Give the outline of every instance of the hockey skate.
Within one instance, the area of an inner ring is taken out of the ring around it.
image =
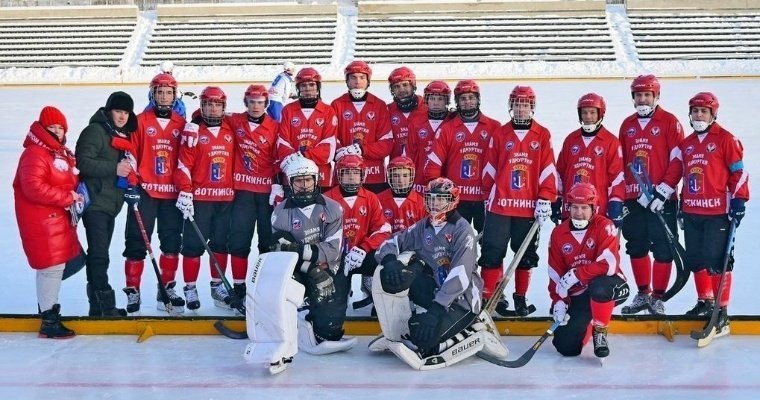
[[[631,315],[636,314],[644,310],[649,310],[652,299],[651,295],[647,293],[643,293],[639,292],[634,298],[631,304],[627,305],[622,308],[621,313],[627,315]]]
[[[517,316],[524,317],[536,311],[536,307],[532,304],[528,305],[527,300],[525,296],[514,293],[513,296],[514,305],[515,309],[515,313]]]
[[[140,292],[134,287],[126,287],[122,289],[127,296],[127,302],[126,311],[130,314],[134,313],[139,312],[141,303]]]
[[[177,294],[175,288],[176,284],[175,280],[167,283],[166,287],[166,291],[169,298],[170,303],[172,306],[173,312],[178,313],[184,313],[185,300],[183,299]],[[157,293],[157,310],[162,311],[167,311],[159,290]]]
[[[186,285],[183,289],[188,309],[192,311],[200,308],[200,303],[196,285]]]
[[[649,311],[651,315],[664,315],[665,313],[665,307],[664,303],[661,298],[656,298],[652,297],[649,306]]]
[[[42,338],[59,339],[71,338],[75,336],[75,332],[69,329],[62,324],[60,320],[60,305],[55,303],[51,309],[41,313],[42,317],[42,321],[38,337]]]
[[[594,325],[592,333],[594,352],[595,356],[601,359],[609,356],[609,350],[607,338],[607,327],[603,327]]]
[[[211,296],[213,300],[216,307],[221,308],[227,310],[231,310],[230,302],[231,302],[230,294],[227,291],[222,282],[211,282],[210,286],[211,288]]]
[[[692,309],[685,312],[685,315],[690,316],[706,316],[711,314],[713,310],[715,303],[713,299],[702,300],[700,299]]]

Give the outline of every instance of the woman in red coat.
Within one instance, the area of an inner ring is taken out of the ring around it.
[[[67,262],[79,256],[80,248],[76,230],[76,224],[72,222],[71,213],[76,203],[83,201],[76,191],[78,181],[74,153],[64,145],[68,128],[65,117],[57,108],[48,106],[42,109],[38,121],[33,122],[23,144],[24,148],[13,184],[16,216],[24,251],[31,267],[37,271],[36,282],[38,303],[42,316],[42,324],[38,336],[46,338],[72,338],[75,333],[61,324],[58,297],[65,266]]]

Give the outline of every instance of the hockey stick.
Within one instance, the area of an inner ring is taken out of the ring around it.
[[[669,243],[676,267],[676,278],[672,286],[663,294],[662,301],[664,302],[668,301],[684,287],[688,281],[691,272],[684,267],[683,262],[686,256],[685,250],[673,233],[664,218],[661,211],[655,212],[664,230]],[[628,166],[638,184],[641,191],[646,195],[648,200],[651,201],[653,197],[650,189],[652,185],[647,171],[641,168],[640,160],[636,159],[633,163],[629,163]],[[641,175],[638,170],[642,171]]]
[[[699,331],[692,331],[690,335],[691,339],[701,340],[715,335],[715,332],[720,310],[720,301],[724,287],[725,278],[728,265],[733,249],[736,227],[736,222],[732,219],[728,237],[727,244],[722,268],[721,277],[717,293],[715,294],[716,304],[713,308],[710,320],[703,330]]]
[[[158,281],[159,291],[162,303],[163,303],[167,311],[171,315],[177,315],[174,310],[164,283],[161,279],[161,273],[153,253],[150,241],[147,234],[137,203],[133,204],[134,215],[138,224],[144,242],[155,273]]]
[[[191,224],[203,245],[206,251],[209,255],[211,260],[211,264],[215,269],[220,277],[223,284],[228,293],[229,296],[233,296],[234,290],[232,286],[227,279],[224,273],[214,255],[214,252],[210,248],[205,237],[203,235],[193,217],[194,216],[190,216],[189,220]],[[243,315],[245,315],[245,309],[244,305],[240,304],[234,308]]]
[[[540,226],[540,223],[535,219],[528,232],[507,269],[502,280],[496,288],[493,294],[486,304],[483,309],[487,311],[489,314],[493,313],[502,294],[510,280],[523,256]]]
[[[213,325],[215,329],[224,336],[229,338],[238,340],[241,339],[248,339],[249,337],[246,331],[238,331],[228,327],[224,324],[222,320],[217,320]]]
[[[525,366],[533,357],[541,346],[554,332],[560,325],[561,322],[554,322],[536,342],[523,354],[518,358],[514,360],[501,360],[483,352],[478,352],[477,356],[484,360],[496,365],[509,368],[519,368]]]

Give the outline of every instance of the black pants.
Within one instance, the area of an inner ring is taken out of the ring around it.
[[[454,336],[472,324],[477,316],[477,314],[454,303],[449,308],[446,315],[442,319],[440,326],[439,337],[440,335],[439,343],[443,342]],[[425,272],[416,276],[409,289],[409,298],[416,304],[427,309],[431,306],[434,300],[437,286],[433,277]]]
[[[341,266],[333,278],[333,282],[335,286],[335,291],[332,296],[319,302],[316,289],[312,281],[308,278],[306,274],[298,270],[294,274],[294,278],[306,286],[306,296],[309,301],[309,312],[305,319],[312,322],[314,333],[321,338],[328,340],[335,341],[339,340],[343,337],[344,331],[343,327],[346,316],[349,287],[349,278],[344,275],[343,266]]]
[[[460,201],[457,207],[457,210],[464,219],[469,223],[473,225],[477,233],[483,232],[485,215],[485,206],[483,201]]]
[[[590,303],[592,299],[598,302],[615,301],[616,306],[625,302],[630,292],[628,285],[621,276],[613,276],[600,276],[591,281],[587,290],[579,295],[571,297],[570,304],[567,311],[570,318],[566,325],[558,327],[554,334],[552,342],[558,352],[565,356],[578,356],[582,350],[586,333],[592,318]]]
[[[507,246],[511,244],[511,249],[516,252],[524,241],[531,226],[535,222],[534,218],[518,217],[506,216],[489,212],[487,215],[483,232],[482,243],[482,253],[477,265],[489,267],[492,266],[497,266],[501,267],[507,252]],[[537,267],[539,258],[536,250],[539,240],[540,228],[532,239],[528,239],[531,243],[527,248],[522,258],[518,264],[518,269],[529,269]]]
[[[673,254],[663,227],[657,215],[642,206],[635,200],[626,200],[625,205],[630,213],[625,218],[622,230],[623,235],[626,240],[626,253],[633,258],[640,258],[645,256],[651,251],[656,261],[666,263],[673,261]],[[671,231],[675,236],[677,241],[678,236],[677,221],[677,203],[673,199],[665,202],[663,216]]]
[[[366,183],[362,185],[364,188],[376,194],[378,194],[383,191],[389,188],[388,184],[384,182],[380,183]]]
[[[194,218],[204,238],[213,252],[222,253],[228,253],[227,241],[229,232],[230,220],[231,202],[194,201]],[[183,240],[181,254],[186,257],[199,257],[204,254],[205,248],[201,240],[189,220],[184,223]]]
[[[273,208],[269,203],[269,193],[256,193],[242,190],[236,192],[234,200],[232,204],[229,238],[229,251],[231,255],[239,257],[246,258],[250,254],[254,230],[257,226],[258,238],[258,248],[259,254],[266,252],[271,241],[272,234],[271,219]]]
[[[149,240],[152,236],[157,221],[158,228],[157,230],[161,252],[165,254],[178,254],[181,248],[183,223],[182,214],[177,208],[175,199],[156,199],[151,197],[140,188],[141,198],[138,208]],[[134,210],[130,207],[127,211],[127,218],[125,232],[125,249],[122,254],[125,258],[135,260],[144,260],[147,250],[140,228],[135,216]]]
[[[685,262],[687,268],[694,272],[707,268],[713,274],[721,273],[726,251],[730,222],[726,214],[713,216],[690,214],[684,213],[684,229],[686,258]],[[733,271],[733,255],[730,255],[727,270]]]
[[[110,261],[109,256],[109,250],[115,223],[115,217],[100,211],[87,211],[82,217],[88,243],[86,269],[87,280],[92,290],[99,291],[112,290],[108,280],[108,269]]]

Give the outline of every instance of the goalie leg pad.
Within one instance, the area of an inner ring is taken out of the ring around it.
[[[437,354],[426,357],[421,357],[418,352],[413,349],[407,344],[403,342],[389,342],[389,348],[395,355],[414,369],[419,370],[428,370],[437,369],[452,365],[472,356],[483,349],[485,341],[485,330],[477,331],[471,327],[469,327],[440,345],[444,349]]]
[[[408,321],[411,316],[411,308],[408,296],[409,289],[391,295],[383,290],[383,286],[380,282],[380,276],[383,266],[378,266],[373,276],[372,295],[381,329],[386,339],[392,341],[398,342],[403,337],[409,334],[409,330]],[[384,350],[383,347],[378,350]]]
[[[479,321],[472,325],[474,327],[482,325],[484,332],[484,346],[483,351],[488,354],[499,359],[506,359],[509,353],[509,349],[507,347],[502,341],[498,330],[489,313],[482,310],[478,317]]]
[[[303,300],[305,287],[291,278],[299,256],[291,252],[271,252],[259,256],[253,268],[251,278],[246,290],[246,325],[248,335],[252,342],[247,346],[244,357],[249,363],[262,363],[273,373],[281,372],[298,351],[297,316],[297,308]]]
[[[302,316],[298,314],[298,348],[310,354],[317,355],[323,355],[350,350],[356,343],[358,339],[344,337],[338,340],[326,340],[318,341],[313,329],[312,323],[308,321]]]

